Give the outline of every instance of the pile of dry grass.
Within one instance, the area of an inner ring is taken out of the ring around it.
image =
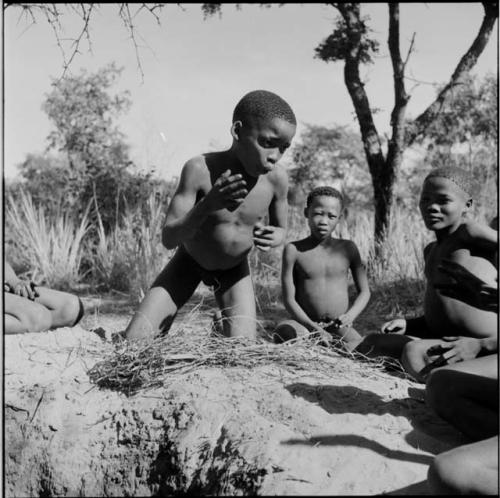
[[[321,346],[318,339],[312,336],[298,338],[281,345],[277,345],[263,339],[253,340],[242,338],[228,338],[213,334],[199,333],[181,328],[167,336],[128,342],[124,341],[105,354],[104,358],[93,366],[88,373],[90,378],[97,386],[121,391],[128,395],[134,394],[141,390],[164,385],[174,375],[180,375],[202,368],[212,367],[221,368],[232,368],[237,367],[251,369],[264,366],[274,366],[279,368],[266,370],[266,374],[279,376],[283,368],[293,372],[304,371],[329,376],[343,374],[352,378],[355,373],[365,376],[373,376],[384,372],[387,367],[402,372],[399,363],[393,361],[388,365],[386,361],[381,359],[373,360],[356,353],[346,353],[338,343],[328,347]]]

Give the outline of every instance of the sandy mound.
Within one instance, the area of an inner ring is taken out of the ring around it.
[[[426,408],[423,386],[367,366],[352,368],[352,359],[339,358],[346,365],[332,376],[272,366],[257,366],[253,368],[200,368],[187,374],[172,375],[162,387],[149,389],[129,397],[122,393],[95,387],[86,373],[100,358],[99,351],[109,351],[113,347],[79,326],[43,333],[5,337],[5,489],[8,496],[50,495],[55,496],[112,496],[166,494],[178,492],[209,494],[305,494],[320,495],[396,493],[401,494],[426,494],[426,472],[434,455],[460,443],[460,436]]]

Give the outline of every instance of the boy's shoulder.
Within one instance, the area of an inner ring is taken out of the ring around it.
[[[337,238],[331,238],[329,246],[333,250],[345,251],[354,252],[358,253],[359,251],[355,242],[349,239]]]

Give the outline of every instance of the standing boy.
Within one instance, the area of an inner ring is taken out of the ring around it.
[[[287,174],[277,163],[290,145],[296,130],[296,118],[290,106],[279,96],[269,91],[258,90],[246,94],[234,108],[231,130],[233,141],[230,150],[204,154],[190,159],[183,167],[178,186],[169,206],[161,239],[167,249],[177,248],[176,252],[149,290],[125,332],[127,339],[141,338],[168,330],[178,311],[191,296],[201,281],[214,288],[215,297],[222,314],[224,335],[232,336],[256,337],[256,314],[254,292],[246,256],[253,246],[265,251],[284,243],[287,215]],[[263,226],[265,216],[269,215],[269,225]]]
[[[496,313],[476,307],[448,295],[439,289],[452,281],[446,261],[461,265],[479,279],[484,280],[487,285],[496,286],[497,272],[494,259],[498,244],[498,232],[490,228],[464,218],[472,207],[473,181],[468,172],[456,167],[435,168],[425,179],[420,200],[420,208],[425,226],[436,233],[436,241],[424,248],[425,272],[427,283],[424,301],[424,317],[409,320],[398,319],[385,323],[382,327],[383,332],[402,334],[401,360],[406,370],[418,380],[423,381],[426,373],[434,364],[438,365],[456,355],[462,355],[461,359],[468,359],[488,352],[488,345],[498,332]],[[383,340],[383,336],[372,335],[367,337],[375,340],[379,347]],[[471,347],[476,349],[473,353],[463,349]],[[441,355],[445,350],[447,355],[444,361]]]
[[[275,340],[280,341],[306,334],[312,331],[318,331],[323,338],[328,337],[324,330],[342,339],[347,350],[352,350],[358,345],[362,338],[352,326],[353,322],[366,306],[370,297],[367,276],[356,245],[351,241],[332,237],[332,233],[340,220],[343,208],[343,196],[333,187],[317,187],[308,195],[304,212],[309,225],[310,235],[302,240],[289,243],[284,247],[282,270],[282,288],[284,304],[293,319],[280,323],[274,332]],[[349,307],[348,284],[348,275],[350,269],[359,295]]]

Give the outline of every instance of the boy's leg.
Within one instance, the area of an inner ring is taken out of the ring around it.
[[[45,331],[51,328],[52,324],[52,320],[50,311],[42,305],[25,298],[9,293],[4,293],[4,302],[5,306],[4,310],[5,320],[5,333],[9,334],[35,332]]]
[[[155,335],[160,332],[167,333],[178,311],[193,294],[200,281],[200,277],[196,270],[195,261],[180,247],[153,283],[125,331],[125,338],[130,339],[139,339]]]
[[[437,414],[458,429],[472,440],[478,440],[498,434],[498,408],[499,398],[497,377],[498,355],[494,354],[472,360],[461,362],[449,367],[439,368],[430,373],[426,388],[428,404]]]
[[[437,456],[429,468],[428,475],[428,482],[433,494],[445,494],[498,495],[498,435],[491,438],[467,445],[461,446]]]
[[[371,358],[381,356],[387,356],[399,360],[407,343],[414,341],[415,342],[413,338],[405,335],[395,334],[373,333],[362,338],[360,343],[353,350]]]
[[[76,296],[69,293],[59,291],[43,287],[38,287],[37,285],[36,290],[40,297],[35,298],[35,302],[39,303],[48,308],[52,316],[52,328],[77,325],[76,324],[83,314],[83,306],[80,299]]]
[[[254,291],[247,260],[246,259],[236,267],[220,274],[218,284],[219,284],[215,289],[215,297],[222,314],[223,330],[224,335],[228,337],[243,337],[256,338],[256,308]]]
[[[426,378],[421,373],[422,369],[434,361],[438,359],[440,355],[430,356],[427,354],[427,350],[432,346],[439,345],[444,342],[440,339],[421,339],[419,340],[414,340],[405,345],[401,357],[401,362],[405,370],[419,382],[425,382]]]
[[[273,332],[272,336],[274,342],[279,344],[296,338],[305,336],[309,334],[309,330],[298,322],[290,319],[291,320],[285,320],[279,323]]]

